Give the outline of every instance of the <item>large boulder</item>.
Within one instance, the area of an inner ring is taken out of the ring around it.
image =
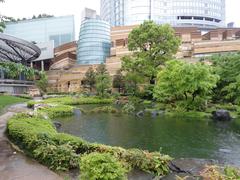
[[[230,121],[232,118],[229,111],[221,109],[222,110],[213,111],[212,114],[212,118],[217,121]]]
[[[56,129],[60,129],[62,126],[63,125],[59,122],[56,121],[54,122],[53,123],[56,128]]]
[[[135,115],[140,118],[144,116],[145,112],[144,114],[144,111],[140,111]]]

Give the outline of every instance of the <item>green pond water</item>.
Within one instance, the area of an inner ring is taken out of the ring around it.
[[[83,114],[79,111],[76,111],[75,115],[71,117],[56,119],[63,124],[60,131],[63,132],[78,136],[90,142],[94,142],[123,147],[128,148],[138,148],[151,151],[158,151],[170,155],[175,158],[191,158],[214,159],[224,163],[240,166],[240,118],[231,122],[215,122],[211,120],[197,118],[171,117],[159,116],[154,118],[150,116],[139,118],[130,115],[118,114],[109,114],[101,113]],[[85,106],[82,108],[91,109],[95,106]]]

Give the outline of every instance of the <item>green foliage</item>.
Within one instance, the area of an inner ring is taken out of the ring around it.
[[[227,180],[240,180],[240,170],[232,167],[226,167],[224,170],[225,175]]]
[[[131,114],[135,112],[136,110],[135,105],[131,102],[129,102],[123,106],[122,111],[126,113]]]
[[[240,82],[240,76],[239,72],[240,66],[240,53],[230,53],[232,54],[219,55],[213,56],[211,59],[212,62],[214,67],[215,73],[219,75],[220,79],[214,91],[215,97],[214,95],[214,100],[216,101],[225,102],[229,102],[239,104],[240,102],[239,96],[240,94],[240,90],[239,86]]]
[[[74,108],[70,106],[66,105],[53,105],[55,106],[48,105],[50,106],[46,106],[39,109],[39,112],[45,114],[50,118],[52,119],[53,118],[61,117],[70,116],[74,114]]]
[[[97,92],[100,97],[104,97],[107,96],[107,95],[110,90],[112,86],[111,82],[111,78],[108,72],[107,71],[106,66],[104,64],[100,64],[102,65],[99,65],[96,71],[96,88]]]
[[[202,110],[205,103],[209,98],[209,96],[212,92],[212,90],[216,85],[219,76],[213,74],[210,66],[199,63],[195,64],[186,63],[178,60],[173,60],[168,62],[167,62],[166,66],[163,70],[159,72],[156,85],[154,89],[154,96],[158,101],[166,103],[172,103],[176,106],[180,101],[180,106],[184,106],[183,108],[187,110]]]
[[[0,15],[0,32],[2,33],[5,28],[6,27],[4,22],[4,18]],[[4,0],[0,0],[0,3],[4,2]]]
[[[160,153],[156,152],[151,153],[137,149],[131,149],[124,153],[123,154],[122,156],[125,161],[129,163],[130,163],[132,168],[136,168],[144,171],[150,173],[152,173],[158,176],[166,175],[169,172],[168,163],[171,158],[168,157],[170,156],[159,156],[159,154]]]
[[[145,151],[139,150],[127,150],[122,148],[106,146],[105,145],[88,143],[80,138],[69,135],[68,134],[58,133],[50,121],[45,120],[37,116],[31,116],[24,114],[19,114],[15,116],[8,121],[7,129],[7,133],[10,139],[29,155],[54,170],[67,170],[79,167],[79,156],[85,154],[89,154],[94,152],[101,153],[105,154],[106,153],[110,154],[115,157],[118,163],[123,163],[130,171],[130,168],[134,168],[157,175],[166,175],[169,171],[168,164],[171,159],[169,156],[165,156],[158,153],[150,153]],[[111,157],[111,159],[106,162],[111,164],[116,161]],[[117,174],[121,171],[118,169]]]
[[[43,143],[34,150],[33,155],[34,153],[34,158],[38,159],[39,161],[48,166],[52,169],[59,171],[66,171],[66,170],[78,167],[78,157],[74,152],[72,149],[72,148],[68,143],[61,145],[57,145],[53,142],[54,143],[45,142],[47,143]]]
[[[120,180],[127,179],[125,175],[127,171],[121,163],[113,156],[109,154],[105,153],[91,153],[81,157],[80,166],[80,176],[82,180],[94,180],[98,179],[105,180]]]
[[[93,68],[91,67],[89,67],[89,68],[85,74],[85,78],[83,80],[84,85],[87,85],[89,88],[90,92],[92,92],[92,90],[94,87],[96,83],[96,74]]]
[[[10,105],[18,103],[25,102],[27,101],[27,99],[13,96],[1,95],[0,96],[0,113],[2,109]]]
[[[1,69],[5,72],[7,77],[13,79],[19,78],[19,77],[22,73],[27,79],[28,80],[33,80],[35,74],[35,70],[34,69],[23,65],[19,63],[16,63],[8,61],[0,61],[0,69]]]
[[[123,59],[123,70],[130,72],[137,72],[143,76],[149,78],[152,84],[159,70],[159,66],[164,64],[168,60],[172,59],[172,56],[176,54],[178,50],[180,43],[180,38],[176,37],[173,28],[170,27],[170,25],[158,25],[151,21],[146,21],[138,27],[132,30],[133,31],[129,34],[128,41],[128,46],[129,50],[134,52],[133,56]]]
[[[130,96],[135,96],[139,94],[139,84],[143,82],[144,82],[143,79],[140,74],[139,74],[135,72],[127,72],[126,76],[125,77],[125,86],[127,94],[132,95]]]
[[[118,113],[119,111],[115,108],[111,106],[101,106],[103,107],[98,107],[91,110],[90,113]]]
[[[47,91],[48,80],[47,76],[45,72],[42,71],[38,73],[39,77],[39,80],[36,81],[36,86],[39,88],[41,93],[46,93]]]
[[[214,166],[206,166],[206,168],[202,171],[201,175],[203,179],[215,180],[240,180],[240,170],[236,168],[232,167],[226,167],[224,170],[222,167]]]
[[[29,151],[32,151],[39,145],[40,141],[38,141],[38,135],[41,134],[47,134],[48,136],[52,136],[57,133],[55,129],[49,121],[41,119],[42,118],[36,117],[32,117],[28,115],[24,114],[19,114],[15,116],[9,121],[8,120],[7,128],[7,132],[10,138],[16,143],[25,149]]]
[[[32,101],[28,101],[27,103],[27,107],[30,108],[34,108],[34,105],[38,103],[37,102],[33,100]]]
[[[121,91],[125,86],[124,77],[121,71],[122,70],[118,70],[114,76],[113,79],[113,87],[118,89],[118,92],[121,93]]]

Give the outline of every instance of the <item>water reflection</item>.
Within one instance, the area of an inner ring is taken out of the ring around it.
[[[126,115],[97,113],[98,114],[82,114],[77,110],[75,116],[57,120],[63,124],[61,131],[81,137],[88,141],[129,148],[139,148],[151,151],[159,151],[159,150],[176,158],[184,157],[187,158],[195,158],[214,159],[240,166],[240,120],[236,120],[232,122],[222,123],[195,118],[172,118],[163,116],[154,118],[148,117],[139,119],[135,117]],[[87,106],[84,108],[92,108],[91,106]]]

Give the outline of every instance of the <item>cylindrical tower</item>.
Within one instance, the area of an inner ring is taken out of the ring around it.
[[[112,26],[125,25],[130,25],[139,24],[146,20],[152,20],[159,24],[169,23],[174,26],[196,26],[203,29],[209,29],[217,27],[221,27],[225,26],[225,0],[101,0],[101,17],[105,20],[109,22]]]
[[[107,57],[110,56],[111,41],[110,38],[110,24],[107,22],[102,20],[96,19],[87,19],[83,21],[81,26],[78,44],[77,57],[77,63],[80,64],[100,64],[105,62]]]

